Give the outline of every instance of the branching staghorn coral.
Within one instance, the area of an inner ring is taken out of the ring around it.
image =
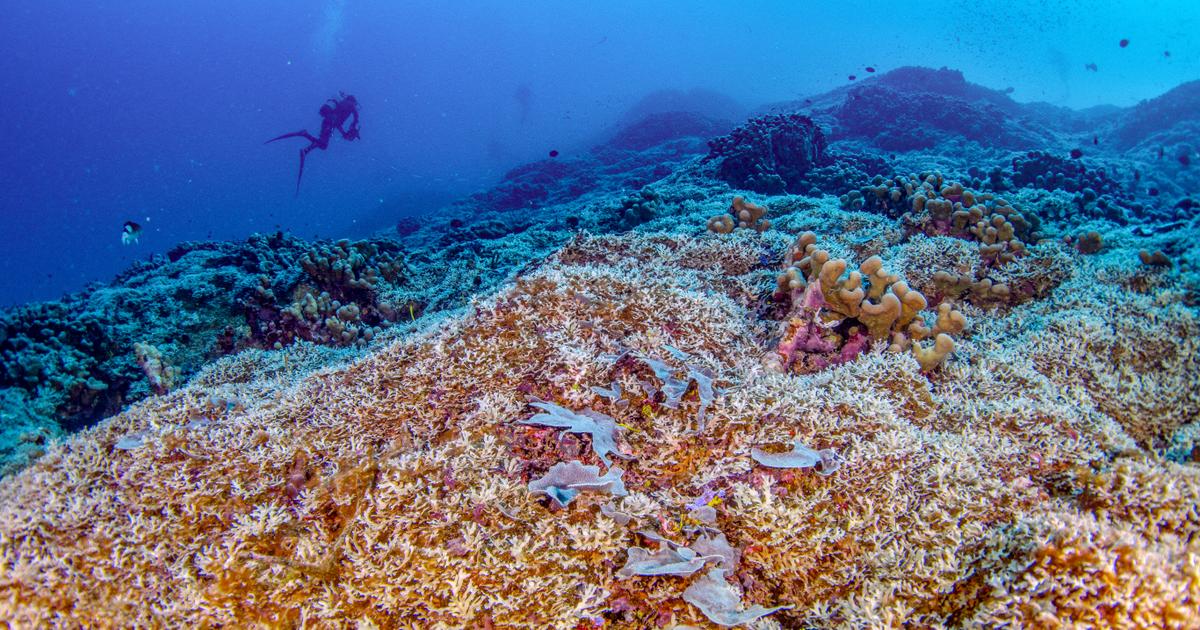
[[[762,286],[759,249],[727,239],[632,234],[583,238],[444,326],[373,348],[355,360],[315,370],[303,347],[239,354],[173,392],[141,402],[88,431],[47,447],[46,456],[0,484],[0,616],[14,625],[178,626],[401,625],[412,620],[429,627],[576,627],[642,628],[673,624],[715,629],[719,613],[782,607],[769,619],[784,627],[1035,625],[1045,620],[1067,626],[1105,623],[1098,612],[1113,611],[1148,626],[1195,627],[1200,594],[1189,557],[1198,556],[1194,466],[1164,462],[1129,436],[1171,430],[1196,404],[1178,384],[1196,380],[1196,363],[1157,342],[1192,330],[1196,320],[1167,294],[1134,296],[1116,308],[1096,269],[1084,267],[1063,291],[974,325],[970,360],[949,362],[935,388],[909,353],[874,353],[800,379],[761,374],[761,337],[754,302],[740,297]],[[518,425],[530,394],[572,410],[593,406],[632,428],[622,439],[636,459],[622,465],[628,497],[580,493],[569,510],[547,510],[527,486],[559,462],[558,430]],[[708,430],[697,435],[690,393],[677,410],[660,405],[650,415],[597,394],[590,386],[619,379],[622,399],[640,403],[637,379],[654,379],[650,367],[614,371],[606,358],[629,347],[650,356],[669,343],[703,362],[729,390],[709,408]],[[708,557],[734,596],[683,596],[706,575],[618,578],[634,533],[656,523],[678,523],[698,496],[726,492],[703,521],[653,533]],[[752,447],[798,440],[836,450],[846,467],[836,475],[755,467]],[[1018,335],[1022,318],[1045,318],[1054,335]],[[1119,368],[1105,360],[1110,349],[1131,357]],[[143,436],[134,450],[114,448],[132,433]],[[1132,382],[1144,403],[1121,398]],[[1170,410],[1172,422],[1155,425],[1158,410]],[[210,404],[215,391],[238,405]],[[1116,377],[1137,367],[1137,382]]]

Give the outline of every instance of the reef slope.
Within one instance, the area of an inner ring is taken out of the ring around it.
[[[1144,444],[1167,440],[1200,409],[1195,389],[1197,324],[1192,311],[1169,298],[1154,270],[1127,273],[1120,248],[1080,263],[1053,295],[993,316],[965,341],[941,373],[923,375],[911,355],[876,351],[812,376],[779,375],[762,368],[764,328],[754,309],[764,271],[760,236],[750,231],[729,236],[656,233],[577,238],[532,270],[436,329],[384,344],[349,364],[314,371],[307,343],[274,353],[251,351],[219,360],[178,391],[154,397],[53,447],[38,463],[0,482],[0,615],[16,624],[281,625],[351,620],[383,627],[569,627],[604,619],[615,627],[710,623],[680,596],[697,575],[620,578],[617,573],[646,530],[688,545],[688,504],[705,490],[725,492],[712,524],[739,553],[730,573],[746,605],[791,606],[766,619],[788,626],[1068,624],[1182,627],[1200,624],[1199,469],[1157,458]],[[518,423],[532,414],[531,400],[549,400],[573,410],[589,407],[618,419],[627,497],[585,493],[564,509],[552,509],[525,485],[562,460],[600,464],[583,438]],[[612,356],[628,350],[682,367],[665,346],[682,349],[723,388],[698,436],[694,386],[677,410],[660,404],[639,385],[655,375]],[[751,448],[777,449],[793,440],[836,451],[843,465],[828,476],[763,468],[750,458]],[[830,224],[826,207],[790,219],[826,223],[830,245],[853,250],[885,220],[868,215]],[[869,245],[889,260],[914,262],[891,270],[916,275],[923,254],[912,241],[886,237]],[[590,388],[622,383],[622,404]]]
[[[1200,609],[1200,238],[1189,129],[1196,125],[1194,83],[1131,109],[1075,112],[1015,102],[946,70],[903,69],[816,98],[784,114],[755,117],[715,139],[728,125],[691,114],[658,113],[624,129],[589,153],[515,168],[495,187],[367,240],[309,243],[279,233],[236,243],[191,243],[61,302],[14,309],[0,318],[1,454],[15,471],[0,480],[0,618],[16,626],[270,626],[647,628],[755,622],[760,627],[1199,627]]]

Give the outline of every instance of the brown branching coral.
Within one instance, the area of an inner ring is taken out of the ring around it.
[[[1064,291],[979,323],[934,384],[910,353],[868,353],[819,373],[800,376],[765,373],[759,363],[766,328],[756,316],[763,278],[759,246],[731,239],[657,234],[581,239],[439,328],[378,346],[348,362],[319,361],[305,344],[230,356],[182,388],[151,399],[57,445],[25,471],[0,481],[0,617],[15,626],[280,626],[361,624],[382,627],[651,627],[659,623],[705,627],[766,612],[782,627],[947,626],[1115,623],[1118,614],[1145,626],[1196,627],[1196,467],[1161,462],[1131,436],[1171,433],[1195,406],[1194,396],[1167,386],[1197,379],[1197,365],[1149,342],[1188,329],[1186,310],[1144,295],[1115,310],[1091,266],[1080,270]],[[547,510],[528,486],[565,461],[600,467],[588,436],[520,424],[531,396],[573,411],[592,408],[622,425],[624,497],[583,491],[562,510]],[[690,384],[674,409],[642,385],[655,377],[647,366],[611,363],[623,351],[657,357],[668,344],[687,354],[686,366],[704,366],[727,392],[712,399],[704,432],[695,431],[700,392]],[[642,539],[692,550],[706,567],[690,575],[617,575]],[[755,465],[753,448],[789,442],[837,452],[842,467],[829,476]],[[905,318],[906,294],[887,281],[912,267],[888,271],[871,264],[856,287],[828,271],[840,310],[895,297]],[[1106,348],[1126,353],[1122,369],[1137,370],[1140,392],[1163,394],[1172,419],[1159,424],[1154,406],[1128,401],[1114,371],[1089,356]],[[1042,341],[1013,332],[1022,317],[1048,318],[1047,324],[1095,319],[1089,330]],[[923,325],[951,330],[960,324],[949,310]],[[1090,346],[1085,334],[1104,326],[1113,334]]]
[[[1082,469],[1073,472],[1080,491],[1079,512],[1057,514],[1059,530],[1049,535],[1032,551],[1018,578],[1003,585],[974,620],[985,625],[1008,624],[1033,627],[1077,626],[1141,628],[1195,628],[1200,601],[1200,542],[1194,537],[1200,521],[1195,509],[1200,497],[1200,477],[1195,468],[1171,467],[1171,474],[1165,478],[1158,467],[1141,462],[1122,462],[1110,471],[1096,473]]]

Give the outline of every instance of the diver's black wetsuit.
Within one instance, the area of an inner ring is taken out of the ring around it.
[[[310,144],[300,150],[300,165],[295,194],[298,194],[306,157],[309,152],[315,149],[325,150],[328,146],[334,130],[338,131],[346,141],[352,141],[360,138],[358,104],[355,96],[339,93],[339,98],[330,99],[318,110],[322,120],[320,135],[315,137],[306,130],[284,134],[265,142],[269,143],[282,139],[293,137],[300,137],[308,140]],[[345,128],[346,120],[350,120],[349,129]]]

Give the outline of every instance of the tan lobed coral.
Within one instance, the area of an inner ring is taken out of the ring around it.
[[[166,393],[175,387],[179,372],[177,368],[167,363],[159,349],[155,345],[140,343],[134,343],[134,349],[135,359],[145,375],[151,390],[158,394]]]
[[[1195,417],[1195,395],[1170,386],[1198,379],[1197,364],[1161,342],[1195,326],[1191,312],[1161,296],[1136,295],[1128,308],[1112,309],[1099,265],[1084,266],[1049,300],[1034,301],[979,324],[942,372],[930,378],[911,355],[870,351],[843,365],[806,376],[768,373],[758,364],[771,328],[754,313],[764,287],[758,243],[751,238],[651,234],[577,239],[544,264],[440,328],[380,346],[358,359],[320,369],[304,343],[277,353],[251,352],[223,359],[178,391],[148,400],[53,447],[35,465],[0,482],[0,616],[15,626],[134,626],[593,627],[714,626],[692,603],[701,587],[724,578],[745,610],[774,609],[764,623],[793,627],[968,626],[972,625],[1186,627],[1199,625],[1197,467],[1162,462],[1134,437],[1145,431],[1158,436]],[[601,465],[586,438],[517,422],[535,415],[534,399],[610,415],[621,424],[625,498],[585,492],[561,510],[526,487],[561,462]],[[740,553],[736,571],[618,579],[640,529],[683,545],[707,536],[687,519],[689,500],[725,491],[706,518]],[[694,433],[698,402],[694,389],[672,410],[642,386],[655,377],[645,365],[611,360],[625,350],[669,360],[669,344],[709,369],[725,394],[713,404],[704,433]],[[753,449],[780,451],[794,442],[836,451],[842,466],[831,474],[763,468],[751,459]],[[1083,316],[1115,331],[1104,347],[1064,325]],[[1162,425],[1137,397],[1143,392],[1182,415]],[[1031,318],[1063,326],[1066,342],[1029,327]],[[1123,348],[1119,369],[1090,353]],[[1138,373],[1137,390],[1122,389],[1120,369]],[[619,401],[590,388],[620,382]],[[1093,378],[1074,376],[1081,364]]]
[[[811,286],[821,293],[821,308],[827,309],[834,323],[820,323],[820,327],[844,326],[847,321],[854,323],[842,336],[827,330],[825,337],[844,337],[841,348],[855,350],[853,338],[864,335],[874,341],[891,340],[888,349],[894,353],[910,349],[924,371],[932,371],[944,362],[954,348],[953,334],[962,333],[966,326],[965,317],[948,302],[941,302],[933,327],[927,325],[921,313],[928,305],[926,298],[899,277],[884,270],[882,259],[877,255],[869,257],[860,264],[859,269],[844,276],[848,263],[844,258],[831,258],[829,251],[818,248],[816,234],[805,231],[789,248],[784,262],[785,268],[776,278],[776,296],[792,303],[792,314],[796,313],[796,303],[803,301],[802,289]],[[792,348],[781,345],[780,357],[768,356],[768,363],[775,371],[786,371],[796,359],[791,354]],[[783,325],[784,341],[812,332],[796,331],[797,327],[808,324],[803,317],[790,317]],[[927,348],[920,343],[923,339],[934,340]]]
[[[1020,207],[993,193],[971,190],[935,171],[888,178],[877,177],[873,185],[865,189],[867,206],[876,210],[900,214],[900,221],[911,235],[923,234],[928,237],[950,237],[975,242],[977,261],[968,268],[938,268],[932,288],[939,295],[984,306],[1015,305],[1043,295],[1061,280],[1058,274],[1046,272],[1055,262],[1045,250],[1032,253],[1029,244],[1040,238],[1036,213],[1028,214]],[[863,206],[864,197],[859,193],[854,204],[849,196],[842,199],[842,207]],[[1099,248],[1099,241],[1087,236],[1085,253],[1095,253]]]
[[[741,196],[735,196],[727,213],[711,217],[707,223],[707,229],[712,232],[726,234],[733,232],[734,228],[752,229],[758,232],[762,232],[770,228],[772,222],[765,218],[767,208],[749,202]]]

